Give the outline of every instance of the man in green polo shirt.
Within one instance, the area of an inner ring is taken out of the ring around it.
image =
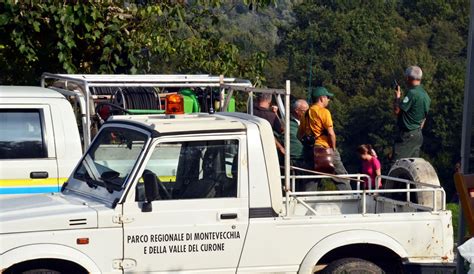
[[[394,112],[397,116],[398,121],[399,133],[395,140],[393,157],[392,160],[395,161],[402,158],[419,157],[421,146],[423,142],[422,128],[423,128],[430,105],[431,101],[427,93],[421,84],[422,74],[421,68],[417,66],[409,66],[405,72],[406,82],[409,89],[402,100],[400,88],[398,85],[395,92]]]
[[[306,100],[298,99],[291,105],[290,126],[290,153],[291,165],[309,170],[313,169],[312,158],[309,162],[305,154],[305,149],[303,145],[297,136],[298,129],[301,121],[304,117],[306,112],[310,108]],[[296,191],[317,191],[317,182],[312,180],[300,179],[296,181]],[[301,171],[296,170],[294,175],[308,175],[308,173]],[[311,152],[311,158],[312,156],[312,150]]]
[[[298,99],[291,105],[290,126],[290,159],[294,162],[296,166],[300,166],[302,167],[307,165],[297,165],[300,163],[305,161],[303,153],[303,145],[299,139],[297,138],[297,134],[300,123],[300,120],[304,118],[304,114],[309,108],[307,101],[302,99]]]

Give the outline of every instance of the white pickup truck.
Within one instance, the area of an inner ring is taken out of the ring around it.
[[[58,192],[76,165],[82,154],[81,142],[75,116],[70,104],[62,94],[51,89],[37,87],[17,86],[0,86],[0,194],[22,194],[46,192]]]
[[[425,185],[421,188],[299,192],[293,192],[290,181],[297,177],[290,175],[288,157],[285,162],[285,176],[281,176],[272,130],[265,120],[243,113],[220,113],[215,114],[115,116],[105,123],[60,193],[5,198],[0,200],[0,272],[5,273],[175,273],[179,272],[206,273],[312,273],[318,271],[326,273],[419,273],[423,271],[449,271],[453,266],[453,237],[450,211],[445,209],[444,191],[441,187]],[[433,203],[429,205],[391,199],[382,195],[394,192],[421,192],[432,194]],[[282,191],[282,177],[287,188]],[[284,102],[289,103],[289,91]],[[312,177],[306,174],[299,179]]]

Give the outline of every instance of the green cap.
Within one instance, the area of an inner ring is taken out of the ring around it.
[[[326,88],[322,87],[317,87],[313,89],[311,93],[311,97],[314,98],[318,97],[323,96],[333,97],[334,95],[334,94],[329,92]]]

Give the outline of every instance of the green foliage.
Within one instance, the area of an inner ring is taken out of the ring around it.
[[[235,45],[224,42],[214,33],[205,28],[210,20],[210,25],[217,24],[218,20],[213,14],[213,9],[219,7],[221,1],[194,1],[189,4],[183,1],[156,1],[146,5],[124,4],[117,2],[42,2],[38,4],[26,4],[22,2],[10,1],[1,4],[0,31],[11,35],[3,35],[0,39],[0,83],[36,84],[42,72],[89,73],[209,73],[250,78],[260,84],[263,78],[263,68],[266,58],[264,53],[258,52],[242,58],[239,49]],[[251,0],[243,3],[257,7],[268,4],[272,1],[261,1]]]
[[[0,84],[37,84],[42,72],[87,73],[202,73],[219,74],[250,79],[257,85],[283,87],[285,80],[291,79],[292,95],[306,99],[308,86],[324,85],[337,94],[330,106],[334,118],[339,147],[346,167],[351,172],[357,172],[360,165],[354,150],[359,144],[370,143],[374,145],[383,165],[383,174],[388,171],[393,139],[396,129],[392,107],[393,91],[390,87],[394,78],[403,86],[403,71],[408,65],[418,64],[424,71],[423,83],[433,101],[424,132],[423,156],[434,165],[450,200],[453,195],[452,170],[459,159],[466,50],[469,16],[469,1],[411,0],[363,1],[337,0],[296,1],[290,0],[253,0],[233,1],[211,0],[183,1],[117,1],[88,2],[74,1],[40,1],[36,4],[11,0],[0,3],[0,30],[4,35],[0,36]],[[246,97],[237,99],[237,109],[245,108]]]
[[[424,71],[423,83],[433,101],[424,132],[423,156],[433,164],[448,193],[449,200],[454,192],[452,177],[455,163],[459,160],[466,50],[468,11],[469,1],[375,1],[319,0],[302,2],[294,7],[295,21],[291,27],[281,30],[286,34],[279,46],[277,60],[270,59],[269,63],[286,64],[280,60],[286,58],[287,71],[278,73],[292,80],[293,90],[300,94],[309,86],[324,85],[337,94],[330,106],[335,124],[335,129],[338,136],[338,146],[347,169],[351,172],[358,172],[359,164],[355,150],[359,144],[368,143],[374,145],[382,162],[383,173],[388,172],[393,140],[397,129],[392,111],[393,90],[389,87],[395,78],[403,86],[403,70],[410,65],[419,65]]]
[[[27,77],[16,79],[2,79],[2,82],[30,83],[36,79],[45,71],[73,73],[92,73],[119,72],[133,68],[135,45],[133,41],[129,26],[131,19],[125,11],[109,4],[85,4],[77,3],[73,5],[61,4],[49,4],[43,3],[30,6],[26,4],[7,2],[4,6],[3,17],[7,18],[1,26],[2,32],[12,34],[8,36],[3,36],[1,42],[3,49],[1,55],[1,62],[9,65],[4,75],[18,76],[23,75]]]
[[[463,242],[465,238],[469,236],[469,232],[468,228],[467,223],[463,223],[465,224],[465,229],[463,230],[467,233],[461,238],[460,239],[458,233],[459,225],[459,221],[460,207],[458,203],[447,203],[446,208],[452,212],[453,234],[454,232],[454,241],[458,243]]]
[[[459,217],[459,204],[453,203],[448,203],[446,206],[446,208],[452,212],[452,218],[453,228],[454,240],[455,242],[459,242],[458,235]]]

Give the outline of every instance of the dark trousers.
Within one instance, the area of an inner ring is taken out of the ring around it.
[[[417,129],[410,131],[400,131],[398,135],[395,140],[394,147],[394,151],[393,155],[392,162],[402,158],[406,158],[419,157],[420,153],[421,146],[423,142],[423,137],[421,129]]]
[[[334,149],[333,163],[335,167],[335,174],[338,175],[348,174],[348,173],[343,164],[342,161],[341,157],[337,149]],[[338,179],[332,179],[336,186],[339,190],[351,190],[350,180],[348,179],[336,178]]]
[[[318,182],[314,179],[296,179],[295,184],[296,191],[300,192],[301,191],[317,191]],[[294,159],[296,160],[292,160],[292,165],[298,167],[306,169],[311,170],[313,169],[311,163],[309,163],[303,159]],[[298,170],[294,170],[294,175],[314,175],[307,172]]]

